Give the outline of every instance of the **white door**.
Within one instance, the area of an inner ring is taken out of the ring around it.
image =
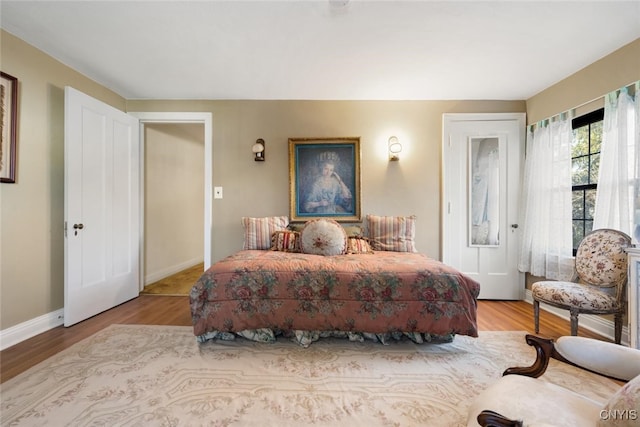
[[[480,299],[520,300],[524,295],[524,275],[517,270],[517,259],[519,246],[518,210],[521,181],[522,155],[524,151],[525,114],[444,114],[443,119],[443,239],[443,262],[457,268],[480,283]]]
[[[139,136],[138,119],[88,96],[70,87],[65,87],[65,270],[64,325],[69,326],[138,296],[139,290],[139,163]]]

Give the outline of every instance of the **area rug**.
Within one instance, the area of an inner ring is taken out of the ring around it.
[[[284,339],[272,344],[253,342],[240,338],[234,341],[197,344],[190,327],[166,326],[112,325],[1,385],[0,425],[5,426],[365,426],[465,426],[470,401],[481,391],[498,379],[505,368],[516,365],[528,365],[535,358],[533,350],[524,343],[524,332],[481,332],[479,338],[458,336],[448,344],[415,344],[410,341],[393,342],[388,345],[367,341],[361,343],[335,338],[320,340],[306,349]],[[578,391],[588,390],[591,396],[603,401],[619,387],[613,382],[552,360],[547,378]]]

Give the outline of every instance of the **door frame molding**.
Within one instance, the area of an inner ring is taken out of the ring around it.
[[[511,120],[520,121],[524,127],[526,124],[526,113],[520,112],[514,112],[510,113],[444,113],[442,116],[442,148],[447,142],[450,127],[454,122],[487,121],[500,121]],[[447,213],[448,207],[445,199],[444,201],[445,189],[445,184],[444,179],[447,166],[445,161],[444,148],[441,163],[441,233],[440,250],[443,257],[445,252],[445,239],[444,232],[446,228]],[[525,135],[522,135],[522,147],[526,149],[524,142]],[[523,161],[524,153],[523,151],[520,161],[523,167]],[[523,170],[521,167],[521,175]]]
[[[512,121],[517,122],[522,130],[520,134],[519,142],[521,151],[519,161],[520,175],[517,189],[519,189],[521,184],[524,171],[524,159],[526,152],[526,112],[507,112],[505,113],[443,113],[442,118],[441,165],[441,186],[440,190],[441,212],[441,222],[440,243],[441,259],[445,262],[447,262],[446,256],[449,248],[446,236],[446,232],[450,224],[448,213],[450,207],[446,198],[446,180],[448,168],[445,147],[452,142],[450,140],[451,129],[458,123],[502,121]],[[525,283],[524,273],[519,273],[519,285],[523,285],[519,292],[519,300],[524,299]],[[520,208],[520,204],[518,201],[518,212]]]
[[[144,136],[145,125],[153,123],[172,124],[204,124],[204,226],[205,232],[203,237],[204,243],[204,259],[205,269],[209,268],[213,262],[213,219],[212,215],[213,193],[213,121],[211,112],[127,112],[131,115],[139,119],[140,145],[140,172],[141,176],[140,185],[140,279],[140,291],[144,286],[144,245],[144,205],[144,175],[145,169],[144,158],[145,141]]]

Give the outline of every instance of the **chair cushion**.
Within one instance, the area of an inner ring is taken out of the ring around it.
[[[627,272],[627,255],[625,250],[630,244],[630,240],[628,236],[616,230],[606,229],[598,229],[589,234],[581,241],[576,254],[576,271],[579,277],[584,281],[590,284],[603,287],[610,286],[615,286],[626,278]]]
[[[584,337],[574,336],[562,336],[556,340],[555,347],[556,351],[562,356],[573,363],[579,366],[601,374],[616,378],[621,380],[628,381],[640,375],[640,350],[604,341]]]
[[[614,296],[595,287],[571,282],[555,281],[541,281],[533,284],[531,289],[532,295],[535,300],[568,307],[575,307],[584,310],[600,310],[615,311],[620,307],[619,303]]]
[[[523,420],[525,426],[536,425],[551,425],[567,427],[594,427],[599,419],[599,415],[604,403],[595,401],[557,385],[541,380],[519,375],[507,375],[502,377],[495,383],[483,391],[472,403],[468,414],[467,427],[478,427],[477,416],[482,410],[492,410],[512,419]]]
[[[602,409],[600,418],[597,425],[599,427],[637,427],[640,423],[640,375],[627,383],[619,390],[615,393]]]

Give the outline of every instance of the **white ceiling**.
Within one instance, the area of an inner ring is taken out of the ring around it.
[[[0,27],[128,99],[313,99],[367,100],[526,99],[628,43],[640,37],[640,1],[378,1],[350,0],[290,1],[0,1]]]

